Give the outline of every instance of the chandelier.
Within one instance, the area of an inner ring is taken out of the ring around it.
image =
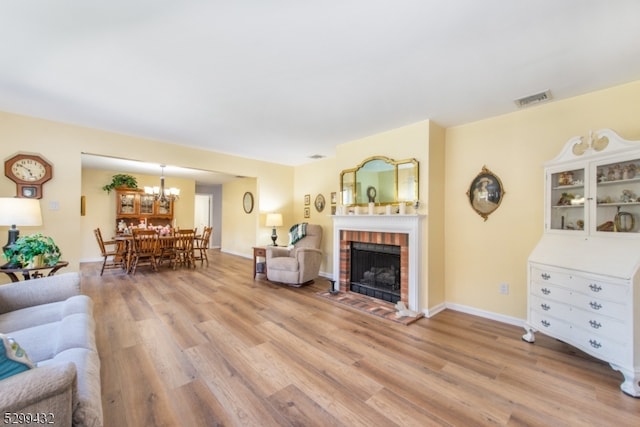
[[[160,186],[153,186],[155,187],[145,186],[144,188],[145,194],[151,194],[155,196],[155,200],[164,201],[172,201],[178,198],[180,193],[180,189],[173,187],[169,188],[165,188],[164,167],[165,169],[166,165],[160,165],[161,171]]]

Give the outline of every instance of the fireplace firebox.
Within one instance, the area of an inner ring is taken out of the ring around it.
[[[350,291],[362,294],[393,303],[401,301],[401,246],[358,242],[351,242]]]

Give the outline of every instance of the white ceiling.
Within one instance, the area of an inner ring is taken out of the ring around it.
[[[0,2],[0,110],[38,117],[290,165],[306,164],[312,155],[335,156],[335,145],[426,119],[447,127],[515,111],[514,99],[548,89],[557,100],[640,79],[640,0],[305,0],[246,0],[242,1],[152,0],[90,2],[78,0],[22,0]]]

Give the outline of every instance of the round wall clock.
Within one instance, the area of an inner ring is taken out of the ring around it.
[[[52,178],[52,165],[42,157],[37,155],[18,154],[5,161],[5,176],[15,182],[17,187],[17,197],[34,198],[40,199],[43,195],[42,189],[42,185]]]
[[[254,205],[254,201],[253,196],[251,192],[245,192],[243,198],[243,207],[244,211],[248,214],[252,212]]]

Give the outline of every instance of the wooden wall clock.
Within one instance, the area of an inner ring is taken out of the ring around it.
[[[52,165],[42,157],[38,155],[18,154],[5,161],[5,176],[15,182],[17,187],[17,197],[41,199],[43,195],[42,185],[52,178]]]

